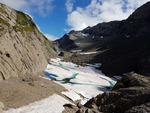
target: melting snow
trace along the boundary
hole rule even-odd
[[[79,54],[94,54],[99,52],[100,51],[96,51],[94,52],[83,52]]]
[[[58,95],[55,94],[47,98],[40,101],[35,102],[25,106],[15,109],[10,109],[7,111],[2,112],[4,113],[61,113],[64,109],[63,105],[66,104],[70,103],[69,101],[62,97]]]
[[[70,52],[74,53],[81,52],[83,50],[71,50]]]
[[[107,77],[98,70],[94,68],[100,66],[100,64],[85,66],[87,67],[78,66],[75,64],[68,62],[62,62],[60,58],[59,60],[58,58],[56,59],[52,59],[49,65],[47,65],[45,72],[50,74],[48,75],[53,75],[49,78],[53,77],[55,79],[51,79],[53,80],[57,83],[68,89],[68,92],[62,92],[62,94],[63,94],[69,98],[74,101],[77,100],[81,100],[82,105],[83,104],[89,99],[98,95],[99,94],[109,90],[108,88],[111,87],[109,88],[113,87],[116,82],[116,81],[111,78]]]
[[[41,78],[50,80],[54,80],[56,83],[61,85],[67,89],[69,90],[65,92],[62,92],[62,94],[69,98],[73,101],[80,100],[81,104],[85,104],[87,101],[93,97],[97,96],[99,94],[109,90],[111,90],[107,88],[112,88],[116,82],[116,79],[114,79],[107,77],[100,71],[96,69],[95,68],[95,67],[99,67],[102,64],[97,64],[93,65],[89,64],[89,65],[84,67],[68,62],[62,62],[61,59],[57,58],[58,59],[51,59],[51,60],[50,64],[48,64],[46,69],[45,70],[45,75],[48,77],[44,77],[40,76]],[[64,109],[63,105],[66,104],[70,103],[69,101],[62,97],[58,95],[54,94],[54,95],[40,101],[35,102],[25,106],[15,109],[9,109],[8,111],[4,111],[4,113],[61,113]]]
[[[85,37],[86,37],[90,34],[85,34],[81,32],[77,32],[80,34]]]

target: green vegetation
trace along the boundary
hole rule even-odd
[[[47,46],[47,39],[44,38],[44,46]]]
[[[65,51],[61,51],[65,54],[69,53],[66,51]]]
[[[145,76],[138,74],[134,74],[136,77],[141,78],[145,78],[149,80],[150,80],[150,77],[149,76]]]
[[[41,38],[42,40],[42,45],[40,46],[44,46],[48,51],[52,51],[50,50],[54,49],[54,47],[48,39],[42,34],[43,37]]]
[[[17,14],[17,18],[16,22],[21,25],[25,25],[24,26],[28,24],[27,20],[28,22],[28,20],[25,14],[21,12],[18,11]]]
[[[17,11],[17,21],[16,19],[17,24],[16,27],[22,30],[26,31],[30,31],[30,32],[34,31],[34,29],[36,26],[34,22],[33,23],[30,17],[29,17],[25,14],[23,12]]]
[[[5,21],[1,18],[0,19],[0,23],[9,27],[11,25]]]
[[[0,12],[5,13],[6,13],[4,10],[5,5],[1,3],[0,4]]]
[[[144,78],[144,76],[137,74],[135,74],[133,75],[139,78]]]
[[[1,29],[0,27],[0,31],[3,31],[4,30],[3,26]]]

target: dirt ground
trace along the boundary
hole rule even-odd
[[[28,104],[45,98],[50,96],[55,93],[61,95],[61,92],[66,90],[65,88],[57,84],[52,81],[48,80],[46,80],[38,76],[25,76],[27,77],[10,78],[9,80],[5,80],[0,82],[0,101],[4,103],[5,107],[4,110],[7,110],[9,108],[17,108]],[[42,76],[44,76],[43,74]]]

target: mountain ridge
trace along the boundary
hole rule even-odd
[[[101,52],[90,60],[88,63],[90,62],[94,63],[98,62],[102,64],[100,68],[102,72],[109,76],[118,75],[129,72],[134,71],[140,74],[148,75],[150,74],[149,70],[148,65],[150,65],[147,58],[150,54],[148,51],[150,48],[149,44],[150,38],[150,33],[149,31],[150,27],[150,22],[148,21],[150,17],[150,2],[148,2],[139,8],[125,20],[119,21],[114,21],[106,23],[100,23],[95,26],[86,28],[81,31],[72,31],[69,33],[65,35],[60,39],[55,41],[59,46],[61,50],[69,51],[73,49],[80,49],[84,51],[92,51],[94,47],[94,49]],[[146,67],[141,67],[145,64],[140,60],[145,59]],[[67,42],[71,41],[73,43],[69,44]],[[68,40],[65,42],[65,38]],[[146,68],[148,69],[143,69]]]

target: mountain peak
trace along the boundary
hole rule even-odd
[[[150,10],[150,2],[145,3],[143,6],[142,6],[137,9],[131,16],[129,16],[128,20],[142,20],[140,19],[146,20],[150,20],[150,12],[149,14]]]

